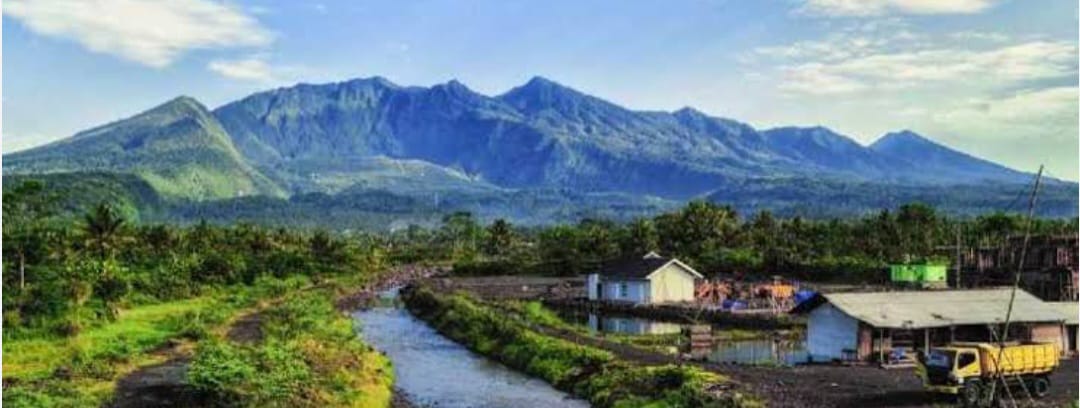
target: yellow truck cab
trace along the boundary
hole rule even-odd
[[[1036,397],[1042,397],[1048,392],[1050,384],[1048,376],[1059,364],[1059,352],[1055,344],[1045,343],[1013,343],[1005,343],[1004,348],[992,343],[954,343],[919,354],[917,372],[928,391],[956,395],[965,406],[989,406],[1005,387],[1016,388],[1025,396],[1027,392]],[[1000,381],[1004,377],[1005,385]]]

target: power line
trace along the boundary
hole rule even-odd
[[[1038,181],[1034,181],[1032,182],[1028,182],[1023,185],[1024,188],[1018,190],[1016,195],[1009,205],[1008,204],[1002,212],[1006,213],[1010,212],[1013,208],[1015,206],[1019,203],[1021,198],[1030,190],[1031,184]]]

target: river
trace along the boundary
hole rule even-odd
[[[354,313],[353,317],[359,321],[360,335],[365,341],[386,354],[394,364],[395,386],[414,403],[421,406],[490,408],[501,407],[589,407],[587,403],[555,389],[545,382],[517,372],[474,353],[440,334],[410,314],[395,301],[397,291],[391,291],[382,295],[378,306]]]

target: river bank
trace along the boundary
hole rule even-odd
[[[588,400],[594,406],[602,407],[621,406],[651,406],[742,407],[759,405],[755,399],[736,389],[727,378],[692,367],[672,364],[639,364],[620,360],[611,352],[593,347],[577,344],[532,330],[527,324],[476,302],[463,295],[437,294],[424,286],[411,286],[402,292],[402,297],[410,311],[444,335],[485,356],[544,380],[557,388]]]
[[[555,320],[560,317],[542,307],[531,310],[531,306],[541,306],[548,293],[557,292],[547,288],[560,286],[546,278],[515,277],[508,279],[496,277],[460,279],[436,279],[437,293],[451,293],[456,289],[480,298],[481,302],[499,309],[504,320],[516,315],[529,323],[532,330],[545,336],[609,352],[619,360],[632,364],[650,365],[673,364],[689,365],[729,378],[733,387],[759,396],[767,406],[803,408],[818,407],[861,407],[866,406],[927,408],[952,404],[949,400],[927,393],[912,369],[886,370],[874,367],[857,367],[830,365],[776,364],[732,364],[718,361],[682,359],[669,351],[670,347],[656,347],[657,344],[668,345],[666,335],[631,335],[593,330],[587,325]],[[1050,378],[1054,388],[1047,397],[1033,402],[1021,401],[1019,406],[1036,407],[1066,407],[1078,400],[1078,360],[1074,357],[1063,362]],[[721,335],[735,341],[758,337],[762,333],[772,336],[775,330],[756,331],[754,337],[744,333],[720,331]],[[474,290],[479,282],[514,282],[495,286],[499,289]],[[488,298],[479,295],[494,294]]]

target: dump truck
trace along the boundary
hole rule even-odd
[[[923,381],[925,388],[931,392],[955,395],[961,404],[968,407],[979,407],[990,406],[1001,399],[1007,389],[1015,396],[1026,399],[1028,394],[1034,397],[1042,397],[1048,393],[1050,385],[1049,376],[1059,364],[1059,347],[1052,343],[1006,343],[1002,346],[991,343],[954,342],[944,347],[934,348],[919,354],[917,372]]]

